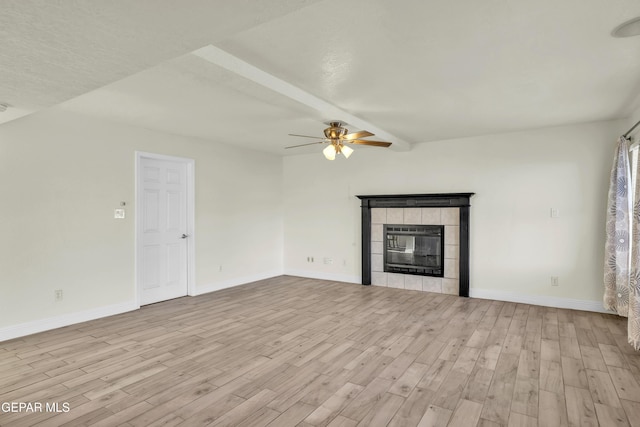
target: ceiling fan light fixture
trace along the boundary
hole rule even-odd
[[[331,144],[324,149],[323,148],[323,153],[326,159],[329,160],[335,160],[336,154],[336,150],[335,145]]]
[[[342,154],[347,158],[352,154],[354,150],[351,148],[347,146],[342,145],[341,150]]]
[[[389,142],[360,139],[375,135],[373,133],[363,130],[351,133],[344,127],[342,122],[335,121],[329,123],[329,127],[324,130],[324,138],[307,135],[293,134],[289,134],[289,136],[317,139],[323,139],[319,141],[285,147],[285,149],[295,148],[312,145],[330,143],[327,147],[323,149],[323,154],[327,160],[335,160],[337,154],[342,153],[345,158],[349,158],[354,150],[349,146],[355,144],[362,145],[366,145],[378,147],[388,147],[393,144]],[[349,147],[344,144],[348,143]]]

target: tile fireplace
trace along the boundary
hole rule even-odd
[[[362,284],[383,286],[469,296],[469,221],[470,197],[475,193],[447,193],[442,194],[392,195],[371,196],[367,195],[356,196],[361,200],[362,228]]]

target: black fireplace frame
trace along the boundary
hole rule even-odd
[[[442,193],[438,194],[424,194],[372,195],[357,195],[361,202],[362,234],[362,285],[371,285],[371,208],[459,208],[460,221],[459,246],[459,296],[469,297],[469,222],[470,198],[476,193]]]

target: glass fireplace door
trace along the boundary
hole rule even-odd
[[[384,228],[385,241],[384,256],[384,271],[399,273],[443,277],[444,273],[444,226],[438,225],[396,225],[386,224]]]

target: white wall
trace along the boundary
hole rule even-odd
[[[55,108],[0,126],[0,236],[0,339],[15,326],[38,323],[55,326],[55,319],[115,306],[130,307],[134,297],[134,151],[139,150],[196,159],[196,282],[199,293],[281,273],[283,265],[288,273],[358,282],[360,277],[360,208],[356,194],[474,192],[471,211],[471,291],[601,302],[605,202],[615,139],[628,128],[628,121],[603,122],[419,144],[411,152],[397,153],[390,150],[358,147],[350,160],[326,161],[320,153],[282,158],[202,140],[182,137],[95,120]],[[113,220],[113,210],[122,201],[127,202],[127,220]],[[64,301],[54,302],[54,289],[64,289]],[[561,210],[558,220],[548,217],[551,206]],[[560,276],[560,287],[549,285],[551,275]],[[323,264],[324,257],[333,259],[333,264]]]
[[[628,125],[623,132],[626,132],[627,129],[629,129],[635,125],[640,119],[640,105],[639,107],[635,109],[633,113],[630,116],[628,120]],[[639,126],[628,136],[632,137],[633,141],[635,142],[639,140],[640,138],[640,126]]]
[[[524,300],[533,302],[574,300],[590,301],[601,307],[605,215],[607,186],[615,143],[627,121],[621,120],[541,129],[515,133],[467,138],[418,144],[409,152],[402,153],[383,149],[355,147],[355,153],[346,161],[342,158],[330,163],[320,153],[284,158],[285,238],[285,272],[358,282],[360,278],[360,213],[358,195],[464,192],[473,192],[470,221],[471,269],[470,283],[472,295],[497,297],[511,295],[513,300]],[[550,276],[559,276],[559,287],[550,287]],[[560,218],[549,218],[551,207],[559,209]],[[333,257],[333,264],[323,264],[324,257]],[[315,263],[307,263],[307,256],[314,256]]]
[[[282,158],[207,141],[170,135],[96,120],[58,109],[53,109],[5,124],[0,127],[0,197],[2,209],[0,225],[0,332],[14,326],[67,316],[73,320],[73,314],[109,307],[130,307],[134,297],[134,170],[136,150],[191,158],[195,158],[196,213],[196,283],[198,293],[282,273]],[[127,219],[113,220],[113,211],[122,200],[127,203]],[[64,301],[54,302],[54,289],[64,290]]]

